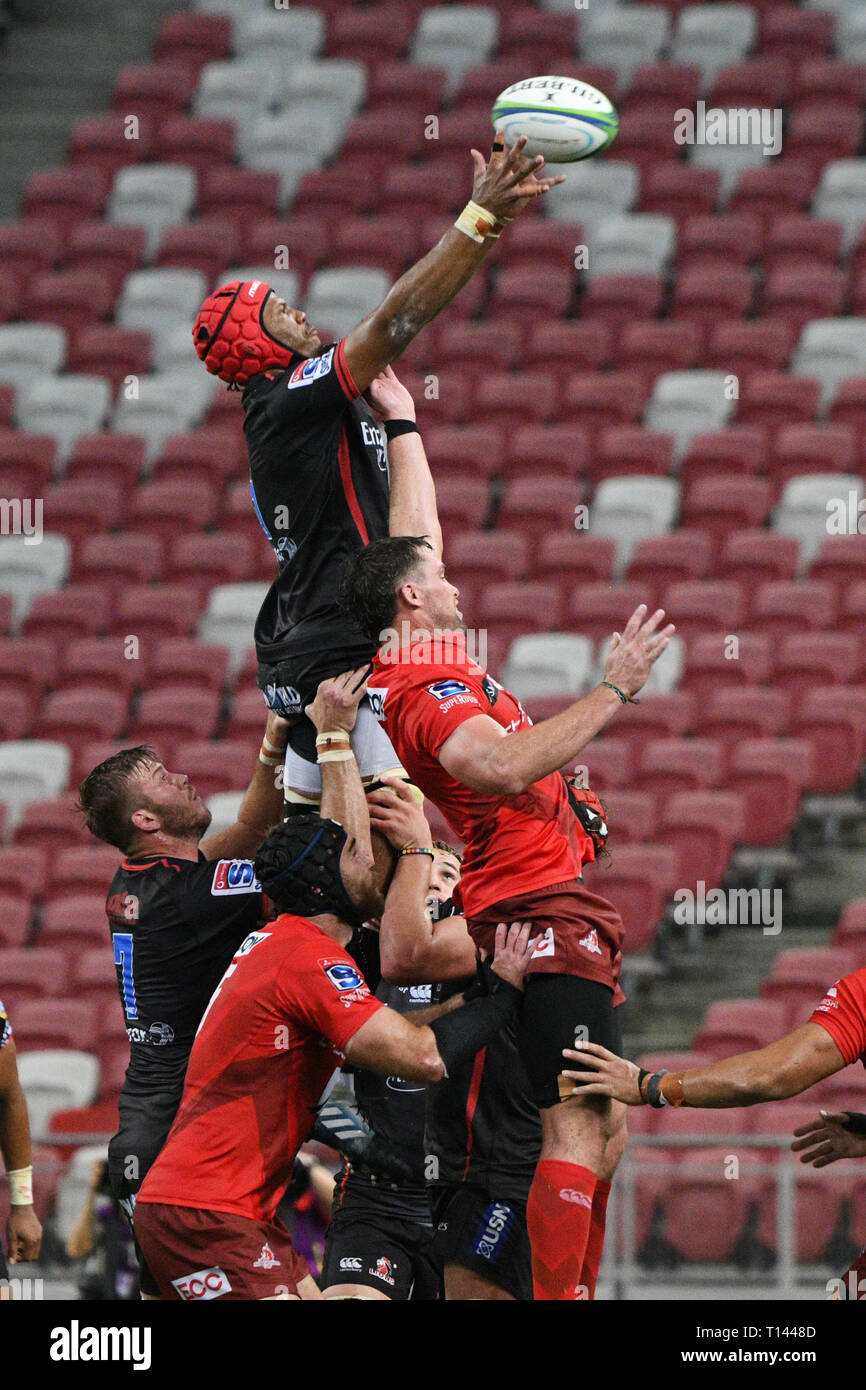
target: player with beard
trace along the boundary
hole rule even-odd
[[[258,682],[270,707],[293,721],[286,770],[287,803],[312,809],[317,805],[321,784],[316,763],[315,732],[302,715],[321,680],[369,661],[375,646],[339,608],[336,597],[340,564],[372,540],[388,535],[427,531],[429,486],[413,454],[414,411],[395,396],[391,366],[420,330],[441,311],[478,270],[510,220],[562,178],[541,179],[543,158],[525,159],[523,137],[508,150],[499,131],[488,163],[474,150],[475,177],[471,202],[434,248],[397,281],[381,305],[338,343],[325,344],[302,310],[290,306],[262,281],[233,282],[219,288],[204,303],[193,326],[193,344],[208,370],[243,393],[253,506],[277,558],[278,572],[261,608],[254,633],[259,662]],[[386,736],[367,706],[361,711],[353,737],[362,777],[370,780],[400,767]],[[386,443],[370,404],[385,421]]]
[[[674,628],[641,605],[611,642],[602,683],[558,715],[533,727],[518,701],[470,658],[456,588],[448,583],[440,553],[421,536],[376,541],[346,564],[342,593],[346,609],[380,647],[367,690],[410,778],[440,809],[454,833],[467,843],[460,894],[473,942],[488,952],[496,920],[530,920],[541,938],[528,978],[519,1034],[521,1054],[542,1119],[542,1150],[530,1191],[527,1212],[536,1300],[571,1301],[595,1284],[602,1251],[607,1188],[625,1143],[625,1110],[605,1100],[562,1093],[562,1049],[581,1035],[618,1049],[620,1034],[616,1013],[623,924],[614,907],[583,884],[582,867],[596,858],[596,843],[576,811],[575,798],[560,771],[635,697],[669,642]]]
[[[250,859],[282,813],[282,793],[276,773],[284,758],[287,725],[277,714],[269,713],[255,769],[233,826],[206,837],[212,815],[184,773],[168,771],[153,750],[143,745],[117,753],[93,769],[79,788],[79,805],[91,834],[121,850],[123,857],[110,886],[106,904],[121,1002],[130,1046],[130,1061],[119,1100],[119,1128],[109,1145],[110,1188],[130,1219],[139,1187],[166,1138],[179,1104],[192,1041],[206,1005],[239,943],[260,923],[264,898]],[[144,1296],[157,1297],[157,1290],[144,1267],[141,1282]]]

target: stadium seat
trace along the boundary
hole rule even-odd
[[[670,47],[670,54],[673,60],[682,63],[693,63],[701,69],[704,85],[709,86],[723,66],[741,60],[750,51],[756,36],[756,20],[754,10],[749,4],[714,4],[688,5],[680,14]]]
[[[58,325],[17,323],[0,326],[0,379],[18,388],[24,388],[33,384],[34,378],[47,376],[57,372],[62,368],[66,354],[67,334]]]
[[[56,1110],[72,1106],[85,1106],[96,1098],[99,1075],[99,1064],[95,1056],[84,1050],[50,1048],[39,1051],[29,1046],[23,1035],[19,1039],[18,1072],[27,1100],[33,1139],[48,1138],[47,1126],[50,1116]]]
[[[0,971],[3,979],[4,1003],[14,1020],[12,1029],[17,1029],[18,1023],[17,1013],[20,1002],[63,996],[66,988],[71,982],[68,978],[67,961],[63,951],[46,949],[40,950],[7,948],[0,950]]]
[[[72,547],[72,563],[74,571],[83,542],[95,532],[116,527],[122,519],[121,486],[115,479],[103,478],[100,482],[88,479],[63,480],[46,489],[44,500],[44,525],[52,533],[66,536]],[[90,627],[98,626],[98,615],[94,614]]]
[[[821,1002],[824,993],[842,977],[852,972],[856,968],[854,955],[844,947],[835,946],[822,948],[804,948],[782,951],[775,957],[769,974],[761,986],[762,998],[778,1000],[787,1010],[787,1024],[789,1028],[805,1021]]]
[[[491,642],[499,641],[510,644],[528,630],[540,633],[559,627],[561,599],[558,586],[542,582],[508,580],[489,584],[482,589],[477,599],[478,617]]]
[[[617,543],[617,559],[620,567],[627,565],[636,546],[645,536],[665,532],[672,525],[678,505],[678,485],[673,479],[648,476],[628,476],[620,478],[605,478],[596,491],[592,509],[592,533],[609,537]]]
[[[716,171],[683,164],[676,160],[655,162],[651,168],[645,169],[639,208],[644,213],[666,214],[678,223],[678,238],[677,255],[680,260],[683,253],[682,240],[683,232],[694,222],[706,223],[717,220],[711,215],[719,197],[720,177]],[[634,99],[630,95],[629,105],[631,109]]]
[[[853,582],[866,579],[866,538],[863,534],[827,536],[821,543],[818,551],[809,568],[809,579],[831,584],[839,601],[843,600]]]
[[[114,109],[122,112],[135,111],[142,119],[161,120],[185,109],[189,103],[195,88],[195,75],[186,63],[164,61],[160,63],[130,65],[121,69],[115,83],[112,101]]]
[[[24,618],[35,595],[44,590],[58,588],[70,571],[70,547],[66,537],[43,533],[38,544],[33,544],[33,538],[38,532],[38,520],[22,510],[22,517],[29,531],[21,536],[10,536],[0,540],[0,591],[13,596],[13,621],[19,621]]]
[[[68,998],[55,998],[49,1001],[33,999],[20,1003],[16,1008],[14,1027],[19,1047],[29,1051],[61,1048],[80,1048],[89,1051],[97,1036],[97,1020],[95,1007],[86,1001]]]
[[[653,798],[642,792],[617,789],[608,792],[603,796],[607,822],[617,844],[639,844],[651,839],[655,824],[655,812]]]
[[[741,267],[749,265],[758,259],[763,249],[762,225],[759,217],[727,212],[691,216],[680,226],[677,249],[677,262],[680,269],[725,266]],[[694,169],[695,175],[713,176],[713,171]]]
[[[22,899],[5,893],[0,895],[0,948],[14,950],[24,947],[30,934],[32,911],[31,905]]]
[[[763,582],[755,591],[752,602],[749,624],[751,630],[765,633],[775,640],[806,628],[817,630],[833,626],[836,608],[836,599],[831,585],[818,581],[782,581]]]
[[[21,627],[22,636],[41,638],[59,643],[71,637],[96,636],[104,627],[109,615],[103,608],[106,595],[97,585],[71,585],[60,591],[35,595],[27,620]]]
[[[184,773],[197,793],[205,800],[224,792],[245,790],[251,777],[256,755],[255,740],[246,743],[242,740],[222,738],[218,740],[197,739],[180,742],[175,749],[174,760],[178,770]]]
[[[533,573],[539,578],[550,581],[559,580],[563,588],[563,597],[570,594],[575,584],[588,580],[603,580],[612,578],[615,558],[615,542],[609,537],[597,536],[572,527],[568,530],[550,531],[538,540]]]
[[[106,377],[113,392],[118,391],[127,377],[147,373],[151,363],[151,348],[150,335],[146,332],[99,324],[89,324],[76,331],[69,349],[68,367],[72,372]]]
[[[134,635],[144,650],[152,649],[154,643],[171,636],[183,637],[192,635],[199,613],[200,604],[194,587],[183,584],[141,584],[124,588],[119,596],[111,628],[113,633],[124,637]]]
[[[844,229],[845,243],[849,247],[861,229],[866,211],[866,160],[859,158],[845,158],[830,161],[821,172],[820,181],[812,202],[812,210],[817,217],[840,223]]]
[[[621,631],[638,604],[645,600],[643,587],[635,584],[619,582],[611,584],[610,579],[600,581],[579,582],[570,592],[566,617],[567,625],[574,630],[588,636],[596,643],[601,643],[615,630]]]
[[[589,160],[572,165],[566,183],[553,190],[545,200],[545,212],[552,220],[579,224],[590,235],[598,221],[606,217],[626,212],[633,208],[638,198],[640,176],[636,165],[623,161],[600,162]]]
[[[620,337],[618,360],[623,368],[640,370],[648,390],[658,376],[665,372],[688,369],[698,365],[704,336],[699,326],[693,323],[651,320],[624,324]]]
[[[665,802],[661,818],[661,839],[678,854],[680,875],[682,883],[703,882],[708,886],[719,884],[728,865],[733,849],[740,840],[745,822],[745,810],[742,798],[734,794],[714,791],[676,793]]]
[[[644,416],[645,424],[650,428],[666,431],[674,436],[677,457],[685,455],[694,436],[699,433],[722,426],[733,412],[733,402],[730,398],[727,379],[723,373],[698,370],[679,372],[665,372],[658,378]]]
[[[701,578],[708,572],[712,557],[712,541],[704,531],[681,528],[669,534],[649,537],[637,542],[626,571],[627,581],[644,586],[648,594],[659,595],[665,587],[678,581]]]
[[[582,782],[597,791],[605,792],[611,789],[629,789],[633,768],[633,762],[627,742],[621,740],[601,737],[593,740],[578,756],[571,768],[583,769]]]
[[[422,13],[411,44],[410,57],[413,63],[444,69],[448,77],[447,90],[452,95],[456,92],[466,71],[488,60],[497,40],[499,27],[498,16],[493,7],[472,4],[463,6],[431,6]]]
[[[838,510],[841,503],[852,497],[859,503],[863,486],[861,480],[855,474],[827,473],[791,478],[785,485],[780,503],[773,516],[773,529],[800,541],[800,566],[807,569],[829,531],[829,521],[834,507]]]
[[[17,844],[13,846],[0,846],[0,869],[4,886],[4,892],[9,898],[23,902],[29,907],[43,895],[47,873],[46,856],[42,850],[28,846]]]
[[[63,462],[69,457],[78,439],[99,429],[105,420],[109,408],[111,393],[109,384],[102,377],[73,374],[67,374],[61,377],[50,377],[19,389],[17,417],[23,428],[32,432],[51,434],[57,439],[58,458]]]
[[[649,319],[659,312],[664,298],[664,280],[660,274],[632,274],[599,275],[588,283],[580,305],[581,316],[584,320],[598,322],[613,331],[621,330],[629,321]]]
[[[152,460],[158,456],[166,440],[176,433],[187,431],[203,422],[206,411],[219,389],[219,381],[196,365],[169,368],[151,373],[138,381],[134,392],[122,392],[112,414],[112,427],[118,431],[143,435],[147,441],[148,458]]]
[[[547,632],[536,635],[521,635],[512,642],[502,674],[502,683],[521,700],[544,694],[569,693],[576,697],[585,687],[591,670],[593,651],[592,643],[586,637],[561,633]]]
[[[640,788],[658,798],[657,803],[678,793],[696,791],[721,786],[723,781],[723,759],[721,746],[705,738],[688,737],[680,739],[673,738],[655,739],[645,744],[640,757]]]
[[[737,688],[765,684],[772,668],[772,653],[770,640],[764,636],[746,633],[740,635],[715,633],[711,635],[695,637],[689,644],[682,684],[701,701],[705,701],[710,691],[720,686]]]
[[[833,795],[849,791],[857,778],[866,752],[866,693],[860,688],[841,688],[829,685],[823,688],[805,688],[798,703],[789,730],[794,737],[808,739],[813,751],[813,769],[808,790],[819,795]]]
[[[0,256],[6,269],[20,271],[23,276],[30,276],[53,267],[60,261],[64,250],[64,241],[59,229],[51,220],[20,218],[14,221],[0,222]]]
[[[78,572],[83,580],[98,582],[110,590],[126,584],[160,579],[163,561],[162,546],[156,536],[120,532],[109,535],[92,535],[82,546],[78,561]]]
[[[302,59],[312,57],[320,51],[324,42],[326,23],[325,16],[320,10],[305,6],[292,6],[292,10],[281,13],[270,9],[262,12],[248,6],[242,22],[236,20],[234,28],[234,51],[242,58],[262,53],[265,57],[274,54],[284,65],[291,65]]]
[[[726,65],[717,72],[708,92],[708,104],[730,108],[771,106],[776,107],[787,104],[790,99],[791,75],[788,65],[778,57],[762,55]]]
[[[305,308],[311,322],[325,325],[341,337],[382,302],[390,287],[388,276],[383,271],[358,269],[333,269],[316,272],[310,282]]]
[[[774,681],[789,691],[797,698],[802,698],[807,689],[821,685],[845,684],[853,679],[859,665],[859,645],[855,634],[839,632],[797,632],[783,638],[775,662]]]
[[[831,945],[849,950],[856,958],[861,969],[866,958],[866,898],[857,898],[846,903],[840,915],[831,940]]]
[[[23,217],[51,220],[65,240],[77,223],[99,216],[104,208],[109,189],[109,178],[105,170],[93,165],[46,169],[31,176],[27,183],[19,211]]]
[[[170,560],[165,576],[182,580],[191,579],[196,568],[195,554],[203,558],[212,548],[206,543],[212,539],[222,542],[220,537],[187,537],[190,517],[194,517],[198,528],[204,530],[212,525],[217,515],[218,501],[214,485],[200,480],[183,482],[171,478],[142,484],[138,489],[128,513],[129,523],[137,533],[154,535],[166,546],[170,545],[172,555],[180,557],[174,567],[177,574],[170,574],[172,565]],[[178,548],[185,539],[204,541],[204,545]],[[219,543],[217,549],[221,557],[228,548]],[[231,561],[223,558],[223,565],[231,568]]]
[[[119,851],[112,846],[93,842],[85,847],[72,847],[62,850],[50,866],[49,877],[49,892],[52,897],[86,893],[105,894],[119,866]]]
[[[702,708],[700,727],[703,735],[721,743],[724,747],[726,760],[730,759],[734,749],[745,738],[768,738],[778,734],[787,728],[791,712],[791,696],[785,691],[754,686],[723,687],[709,691]]]
[[[253,627],[266,592],[266,585],[252,583],[237,583],[217,586],[211,593],[206,610],[199,624],[198,633],[199,640],[227,647],[231,654],[229,668],[233,671],[239,666],[252,642]]]
[[[786,1030],[786,1012],[783,1004],[767,999],[733,999],[719,1001],[709,1006],[700,1027],[692,1039],[692,1047],[717,1061],[741,1053],[764,1048],[782,1036]]]
[[[74,808],[74,798],[70,795],[66,797],[39,799],[29,802],[14,834],[15,845],[27,847],[37,858],[43,852],[54,855],[71,844],[86,844],[90,838]]]
[[[145,254],[149,259],[154,256],[167,229],[188,217],[194,205],[196,196],[196,177],[193,170],[182,164],[156,163],[138,165],[120,170],[115,179],[107,211],[107,220],[111,223],[144,226],[146,234]]]
[[[226,682],[228,671],[228,650],[224,647],[181,638],[168,638],[155,646],[147,668],[147,688],[152,692],[166,686],[175,686],[182,681],[188,683],[191,689],[205,690],[221,694]]]
[[[593,237],[592,254],[586,273],[590,281],[598,275],[621,274],[662,274],[673,257],[676,239],[676,225],[672,217],[661,213],[640,212],[604,218],[595,225]]]
[[[735,530],[759,526],[767,520],[773,499],[773,486],[769,479],[718,475],[698,477],[686,491],[683,502],[682,519],[684,525],[706,533],[710,536],[716,553],[728,538]]]
[[[0,746],[0,800],[7,804],[7,825],[14,829],[28,803],[34,799],[60,795],[66,785],[70,760],[68,748],[59,743],[36,740],[11,741]]]
[[[579,47],[580,57],[595,63],[607,64],[617,72],[618,92],[626,92],[637,69],[658,59],[667,45],[670,29],[670,18],[662,6],[630,4],[589,10],[580,16]]]
[[[231,49],[232,27],[230,15],[198,14],[175,12],[164,16],[161,21],[159,31],[154,48],[154,59],[182,62],[197,68],[204,62],[227,57]]]
[[[585,866],[584,875],[589,890],[601,894],[615,906],[622,916],[626,932],[624,946],[627,954],[645,950],[652,944],[665,902],[676,883],[676,858],[672,850],[661,844],[621,845],[607,862]],[[587,761],[591,780],[593,775],[593,762],[588,748]]]
[[[741,793],[745,800],[747,811],[743,840],[750,846],[772,848],[783,842],[796,817],[801,794],[812,778],[812,746],[804,739],[777,738],[744,739],[732,749],[725,785],[726,790]]]
[[[791,361],[791,369],[800,376],[819,381],[821,390],[821,405],[826,406],[846,379],[866,375],[866,326],[856,318],[843,319],[819,319],[805,324]]]
[[[69,480],[99,480],[107,478],[117,483],[128,493],[133,490],[143,470],[145,461],[145,441],[135,436],[118,434],[107,431],[80,437],[67,463],[64,477]]]
[[[743,1168],[737,1170],[738,1181],[729,1180],[725,1170],[729,1166],[731,1145],[714,1149],[702,1148],[696,1153],[688,1151],[671,1177],[665,1200],[666,1218],[664,1236],[673,1249],[674,1256],[691,1263],[732,1262],[739,1242],[746,1233],[750,1210],[756,1198],[768,1203],[769,1186],[751,1168],[747,1158]],[[723,1110],[721,1114],[729,1134],[737,1128]],[[681,1126],[670,1124],[671,1133],[681,1134]],[[713,1112],[702,1111],[701,1119]]]
[[[723,542],[720,559],[720,568],[730,580],[743,585],[750,602],[760,583],[776,580],[793,579],[799,557],[799,541],[794,537],[756,528],[733,531]]]
[[[67,149],[67,160],[72,165],[90,165],[99,167],[112,176],[121,168],[149,157],[153,140],[153,127],[150,121],[137,115],[133,125],[126,114],[112,112],[101,115],[84,117],[76,122]]]
[[[52,271],[43,271],[37,274],[27,283],[20,307],[20,316],[35,322],[45,322],[58,325],[69,333],[73,333],[86,325],[107,317],[115,299],[115,287],[110,277],[100,270],[85,267]]]

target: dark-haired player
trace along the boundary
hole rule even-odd
[[[407,634],[380,649],[367,690],[411,780],[439,807],[455,834],[467,843],[460,894],[474,944],[488,952],[496,920],[529,920],[541,937],[528,979],[520,1026],[520,1051],[542,1119],[543,1141],[527,1209],[536,1300],[572,1300],[596,1283],[609,1180],[624,1145],[624,1114],[593,1097],[564,1096],[561,1087],[562,1049],[580,1035],[618,1046],[617,979],[623,929],[617,910],[582,884],[582,866],[596,857],[594,840],[577,815],[572,794],[560,772],[640,690],[673,632],[660,609],[650,617],[641,605],[611,645],[603,682],[560,714],[533,727],[518,701],[469,657],[457,589],[447,581],[441,555],[421,537],[393,537],[373,543],[348,563],[344,575],[343,602],[364,632],[381,641],[383,633]]]
[[[599,1044],[587,1043],[563,1053],[572,1065],[563,1074],[585,1093],[614,1099],[627,1105],[649,1104],[655,1107],[731,1108],[791,1098],[859,1060],[866,1067],[866,969],[859,969],[832,984],[805,1024],[763,1048],[679,1072],[662,1071],[651,1074]],[[841,1130],[854,1143],[845,1143],[846,1156],[866,1151],[861,1137],[866,1133],[864,1116],[836,1116],[833,1125],[810,1125],[799,1128],[793,1150],[802,1152],[802,1161],[822,1165],[841,1155],[842,1140],[833,1130]],[[845,1288],[858,1287],[858,1276],[866,1279],[866,1250],[841,1281]],[[866,1296],[866,1282],[859,1296]]]
[[[0,1000],[0,1148],[10,1192],[10,1211],[6,1228],[6,1236],[9,1259],[13,1263],[35,1260],[41,1251],[42,1227],[34,1211],[32,1153],[27,1104],[18,1076],[15,1044],[8,1014]],[[2,1245],[0,1245],[0,1301],[9,1298],[8,1271]]]
[[[508,220],[562,179],[539,178],[544,159],[522,157],[523,139],[505,150],[500,133],[488,163],[474,150],[475,179],[471,203],[433,249],[397,281],[383,302],[339,343],[326,345],[300,309],[290,307],[262,281],[233,282],[212,293],[201,308],[192,331],[196,350],[208,369],[242,391],[253,503],[260,522],[275,552],[279,568],[259,615],[254,632],[259,661],[258,681],[271,708],[295,720],[286,768],[287,801],[316,806],[320,788],[312,729],[301,716],[321,680],[368,662],[375,648],[336,605],[340,564],[372,540],[391,533],[427,531],[426,485],[403,446],[403,434],[414,429],[414,413],[394,405],[390,367],[420,330],[444,308],[480,267]],[[398,768],[392,747],[368,708],[363,708],[353,737],[362,777],[371,779]],[[370,403],[384,419],[386,442]]]
[[[238,945],[261,922],[263,895],[253,870],[252,855],[282,814],[282,793],[276,773],[285,753],[286,724],[273,712],[267,719],[262,747],[234,826],[207,837],[212,815],[184,773],[169,771],[151,749],[142,746],[121,751],[94,768],[79,788],[79,804],[91,833],[120,850],[123,856],[108,892],[106,906],[125,1025],[130,1042],[130,1061],[119,1100],[119,1130],[108,1145],[111,1189],[131,1218],[138,1187],[165,1140],[180,1101],[190,1049],[205,1006]],[[158,1292],[142,1269],[142,1292],[152,1298]]]

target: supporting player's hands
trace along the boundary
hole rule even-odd
[[[282,717],[273,710],[269,710],[267,715],[265,731],[265,739],[272,748],[282,751],[287,747],[289,730],[292,722]]]
[[[361,667],[343,673],[339,676],[323,680],[319,685],[314,700],[305,707],[305,713],[320,733],[342,730],[349,734],[354,727],[359,705],[366,692],[366,681],[370,667]]]
[[[642,604],[633,612],[622,634],[614,632],[609,648],[605,668],[605,679],[631,698],[643,687],[654,664],[668,646],[675,629],[673,623],[660,628],[665,612],[660,608],[647,618],[647,606]]]
[[[531,201],[565,180],[563,175],[543,179],[539,177],[545,161],[542,155],[529,159],[522,152],[528,138],[522,135],[511,148],[504,144],[504,129],[496,132],[495,141],[503,147],[501,151],[494,151],[488,160],[475,148],[471,152],[475,167],[475,179],[471,199],[498,218],[513,218]]]
[[[397,851],[410,848],[432,848],[432,838],[430,828],[421,805],[405,781],[395,778],[383,778],[383,786],[367,794],[371,829],[382,834]]]
[[[530,935],[532,926],[531,922],[513,922],[509,928],[504,922],[498,924],[496,929],[493,960],[491,970],[507,983],[520,990],[524,989],[524,979],[539,939]]]
[[[577,1083],[572,1094],[581,1096],[594,1095],[606,1096],[630,1105],[643,1104],[639,1089],[639,1069],[637,1065],[613,1053],[601,1045],[587,1042],[578,1049],[563,1049],[563,1057],[576,1064],[576,1069],[563,1070],[562,1076]]]
[[[28,1262],[37,1259],[40,1252],[42,1237],[42,1227],[31,1205],[13,1205],[10,1210],[6,1231],[7,1239],[7,1247],[10,1263]]]
[[[795,1140],[791,1145],[792,1151],[801,1153],[800,1162],[821,1168],[844,1158],[866,1157],[866,1135],[852,1133],[844,1128],[844,1123],[849,1119],[847,1112],[832,1113],[821,1111],[816,1119],[801,1126],[794,1131]]]
[[[414,400],[411,394],[398,378],[392,367],[388,365],[378,375],[363,394],[365,401],[385,420],[397,419],[415,421],[416,417]]]

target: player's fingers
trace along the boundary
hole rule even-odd
[[[615,1054],[609,1053],[603,1045],[588,1041],[581,1044],[580,1048],[568,1049],[563,1049],[563,1055],[578,1060],[582,1060],[585,1054],[590,1054],[598,1057],[607,1058],[613,1058]]]
[[[600,1083],[591,1076],[585,1079],[584,1084],[576,1084],[570,1095],[583,1097],[591,1095],[610,1096],[610,1088],[604,1083]],[[561,1075],[581,1083],[582,1077],[563,1072]]]
[[[639,631],[639,638],[645,643],[652,637],[665,615],[665,609],[659,608],[652,613],[645,621],[642,625]]]
[[[483,177],[487,168],[487,164],[482,154],[474,148],[470,151],[473,161],[476,179]]]
[[[825,1126],[823,1120],[819,1119],[815,1119],[804,1123],[793,1131],[795,1137],[811,1135],[824,1130]]]
[[[506,944],[507,933],[508,929],[505,923],[502,922],[497,925],[495,935],[494,953],[499,954],[504,948]]]
[[[834,1122],[840,1125],[844,1125],[850,1118],[849,1112],[827,1112],[822,1110],[820,1113],[824,1120],[828,1122]]]
[[[603,1068],[605,1064],[604,1060],[579,1051],[564,1049],[563,1056],[581,1068],[590,1068],[593,1072],[597,1072]]]
[[[647,609],[646,604],[640,604],[633,613],[629,619],[623,631],[622,640],[626,643],[633,638],[638,631],[646,613]]]

